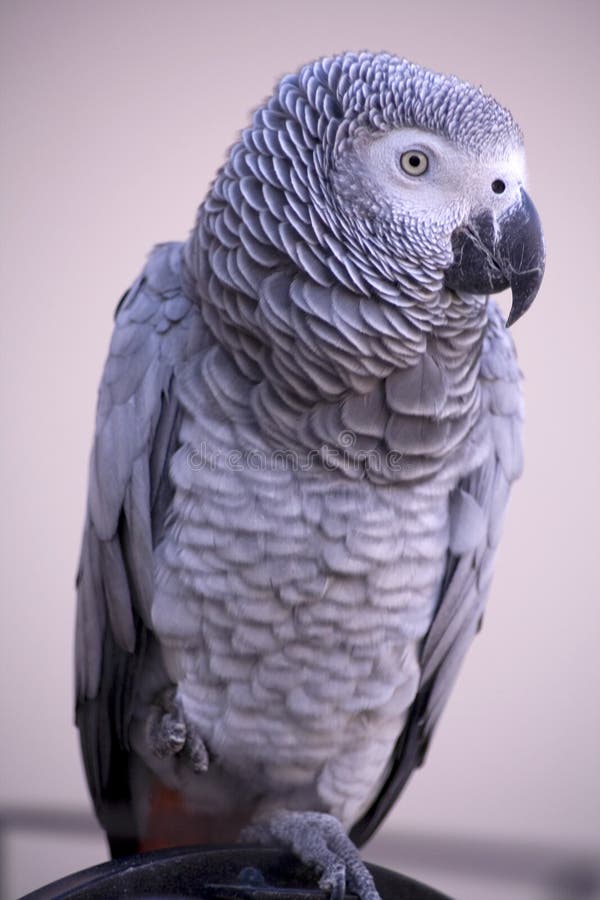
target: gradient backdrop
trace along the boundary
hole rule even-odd
[[[526,133],[532,193],[545,226],[548,249],[547,277],[533,310],[513,329],[527,383],[526,474],[514,492],[483,632],[473,647],[432,747],[426,769],[417,774],[366,856],[408,870],[402,835],[478,838],[592,853],[599,850],[599,641],[598,348],[600,344],[598,118],[599,5],[592,0],[495,2],[394,0],[269,2],[15,0],[1,3],[2,355],[2,626],[1,631],[0,808],[17,804],[86,810],[89,806],[72,719],[73,580],[79,544],[96,390],[112,325],[112,310],[156,241],[185,238],[204,193],[230,142],[279,75],[316,56],[349,49],[385,49],[476,82],[510,108]],[[106,856],[99,833],[70,838],[15,830],[6,841],[5,891],[9,898]],[[450,871],[443,874],[432,857],[409,870],[464,899],[534,897],[533,888],[496,886]]]

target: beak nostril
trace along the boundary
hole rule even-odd
[[[495,179],[492,183],[491,187],[494,193],[499,194],[503,193],[506,189],[506,185],[504,181],[500,179]]]

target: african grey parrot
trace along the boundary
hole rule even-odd
[[[378,895],[353,843],[362,844],[378,826],[422,756],[482,615],[509,487],[521,471],[521,387],[514,347],[490,293],[512,287],[511,324],[529,307],[542,281],[544,248],[539,219],[526,191],[522,135],[509,113],[479,89],[386,54],[346,54],[317,61],[284,78],[238,138],[201,206],[188,241],[158,245],[121,303],[100,390],[78,589],[77,644],[77,717],[90,791],[114,856],[149,847],[244,838],[288,846],[321,873],[321,884],[339,898],[346,883],[364,900]]]

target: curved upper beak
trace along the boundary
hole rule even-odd
[[[445,276],[445,285],[452,290],[463,290],[471,293],[486,294],[498,292],[510,286],[512,291],[512,305],[506,325],[510,326],[522,316],[532,303],[542,282],[545,264],[545,247],[540,219],[535,207],[527,193],[522,188],[519,200],[514,204],[497,220],[492,212],[481,213],[465,226],[458,229],[452,236],[454,259]]]

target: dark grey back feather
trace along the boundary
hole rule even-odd
[[[76,713],[86,774],[98,816],[110,839],[113,856],[135,851],[135,825],[131,808],[128,748],[128,728],[135,699],[138,677],[152,636],[149,619],[153,588],[153,551],[160,538],[172,491],[168,475],[169,460],[177,445],[179,406],[172,387],[176,366],[185,360],[196,310],[182,294],[180,282],[180,244],[156,247],[143,273],[119,304],[114,333],[99,394],[95,440],[91,460],[87,516],[77,582],[78,601],[76,635]]]

